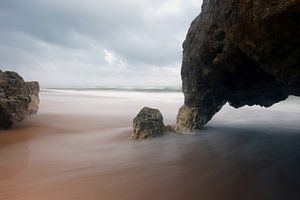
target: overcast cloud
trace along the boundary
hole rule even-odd
[[[61,0],[0,0],[0,69],[17,71],[28,80],[39,80],[43,87],[55,86],[90,86],[95,85],[99,86],[162,85],[180,85],[180,67],[182,50],[181,46],[191,21],[199,14],[202,1],[197,0]]]

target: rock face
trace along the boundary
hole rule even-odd
[[[38,82],[25,82],[21,76],[14,72],[2,72],[0,69],[0,127],[6,129],[11,128],[15,124],[23,121],[26,115],[36,113],[38,110],[39,98],[38,93],[39,95],[39,86]]]
[[[268,107],[280,101],[284,100],[290,95],[300,96],[300,0],[204,0],[201,13],[192,23],[183,46],[182,79],[185,98],[185,104],[179,111],[177,119],[177,131],[182,132],[202,128],[222,107],[227,102],[236,109],[245,105],[257,105]]]
[[[144,139],[157,137],[163,135],[166,128],[165,127],[163,121],[163,117],[161,113],[158,109],[154,109],[146,107],[144,107],[133,120],[133,125],[134,131],[132,135],[133,140],[134,139]]]

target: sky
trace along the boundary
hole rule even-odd
[[[25,0],[0,0],[0,70],[16,71],[27,80],[38,80],[43,87],[97,86],[181,86],[180,69],[182,57],[182,44],[191,22],[200,13],[202,0]]]

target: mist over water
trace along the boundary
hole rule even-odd
[[[46,90],[41,93],[42,102],[40,113],[27,121],[18,130],[2,133],[0,140],[0,172],[0,199],[69,199],[193,199],[216,200],[265,200],[300,199],[300,118],[299,98],[293,97],[270,108],[262,108],[257,106],[235,109],[226,105],[202,131],[184,135],[169,134],[163,137],[144,141],[134,141],[130,139],[132,128],[132,120],[142,106],[152,106],[161,110],[166,124],[175,124],[177,110],[184,100],[180,92],[103,91],[95,90],[84,91]]]

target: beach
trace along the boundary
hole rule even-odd
[[[183,93],[175,91],[164,91],[101,90],[43,89],[40,94],[41,100],[39,114],[28,117],[24,122],[13,129],[0,131],[0,200],[54,200],[144,199],[202,199],[206,200],[261,199],[300,199],[300,99],[293,97],[270,108],[262,108],[257,106],[235,109],[226,105],[205,128],[197,133],[183,135],[171,134],[158,138],[142,141],[131,140],[132,120],[143,106],[158,108],[163,114],[165,124],[175,125],[177,111],[183,103]]]

